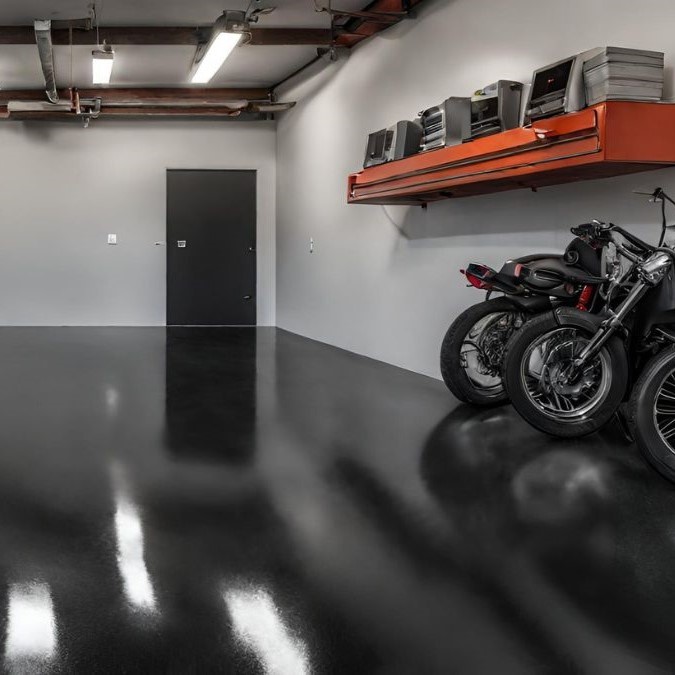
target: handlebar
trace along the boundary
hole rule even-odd
[[[674,205],[675,205],[675,201],[660,187],[658,187],[653,190],[642,190],[638,189],[633,191],[634,194],[644,195],[650,197],[650,201],[667,201]]]
[[[622,235],[627,241],[641,253],[651,253],[657,248],[645,242],[633,234],[618,226],[611,223],[605,223],[598,221],[593,221],[570,228],[573,235],[580,237],[586,237],[600,243],[608,243],[612,239],[611,234],[615,232]]]
[[[618,226],[612,226],[613,231],[617,232],[623,236],[630,243],[641,251],[647,253],[651,253],[657,248],[651,245],[650,245],[631,233]]]
[[[589,237],[595,239],[599,237],[613,227],[613,225],[595,220],[589,223],[584,223],[571,228],[572,234],[579,237]]]

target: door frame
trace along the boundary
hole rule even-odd
[[[256,313],[255,324],[251,326],[241,326],[254,328],[266,324],[261,324],[259,295],[261,291],[260,266],[260,255],[261,225],[260,221],[261,201],[260,179],[261,167],[239,166],[215,167],[211,166],[207,168],[191,167],[172,167],[165,167],[164,179],[165,205],[164,226],[165,248],[164,298],[165,318],[164,325],[168,327],[168,276],[169,272],[168,265],[169,246],[168,235],[168,173],[172,171],[195,172],[219,172],[246,171],[255,173],[256,208],[255,213],[256,253],[256,295],[255,309]],[[273,220],[272,239],[276,239],[276,220]],[[273,265],[272,278],[275,279],[276,273],[275,265]],[[272,259],[275,260],[276,252],[272,246]],[[276,294],[274,283],[272,289],[273,296]]]

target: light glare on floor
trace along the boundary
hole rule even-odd
[[[117,558],[119,571],[122,578],[125,595],[130,604],[138,609],[151,611],[155,609],[156,603],[154,591],[144,559],[144,546],[142,526],[137,509],[128,499],[121,495],[117,495],[116,500],[115,526],[118,552]]]
[[[225,600],[231,616],[234,634],[239,640],[253,651],[259,659],[266,675],[309,675],[310,667],[305,644],[293,637],[281,618],[280,613],[269,593],[261,588],[252,590],[230,590],[225,593]]]
[[[56,623],[49,585],[42,583],[33,584],[15,584],[10,587],[9,593],[7,635],[5,647],[5,657],[10,663],[21,659],[34,659],[47,660],[54,656],[56,649]]]

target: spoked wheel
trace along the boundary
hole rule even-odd
[[[504,390],[501,373],[506,345],[513,334],[523,325],[525,318],[512,303],[502,297],[474,305],[458,316],[446,333],[441,350],[441,370],[444,381],[452,393],[461,401],[481,405],[494,405],[502,403],[508,399]]]
[[[552,312],[531,321],[510,341],[505,358],[505,382],[507,391],[516,410],[535,427],[549,434],[564,437],[578,437],[591,433],[604,425],[619,406],[626,386],[627,372],[626,356],[621,344],[615,337],[593,358],[580,369],[574,363],[591,338],[593,331],[586,316],[578,317],[579,321],[564,325],[559,324]],[[576,318],[573,310],[568,310],[566,314]]]
[[[608,356],[602,352],[590,362],[579,372],[574,372],[574,361],[588,344],[589,338],[577,328],[560,328],[542,335],[526,349],[521,364],[521,377],[523,386],[531,403],[544,413],[555,419],[582,419],[607,397],[610,378]]]
[[[629,404],[629,417],[635,439],[643,455],[660,474],[669,480],[675,482],[675,348],[670,348],[659,353],[648,362],[635,385]]]
[[[522,325],[523,321],[522,315],[515,312],[500,312],[489,314],[478,321],[471,327],[462,343],[460,350],[460,364],[473,386],[487,395],[491,395],[503,389],[501,370],[503,357],[508,340],[514,331]]]
[[[653,408],[655,423],[661,437],[675,453],[675,367],[666,376],[663,380],[657,393]]]

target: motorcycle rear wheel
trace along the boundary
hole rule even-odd
[[[513,325],[521,326],[525,319],[513,304],[505,298],[494,298],[472,306],[460,314],[449,327],[442,343],[440,357],[441,374],[446,385],[453,395],[462,402],[483,406],[499,405],[508,401],[501,378],[502,359],[505,347],[514,330]]]
[[[565,438],[581,437],[596,431],[606,424],[620,405],[627,387],[628,365],[624,348],[618,337],[612,337],[593,360],[589,362],[578,377],[569,380],[564,377],[574,360],[593,335],[596,328],[585,312],[567,309],[563,326],[552,311],[535,317],[510,339],[504,358],[504,381],[506,390],[517,412],[534,427],[550,435]]]
[[[636,442],[641,453],[654,469],[669,481],[675,482],[675,347],[662,350],[646,364],[633,389],[628,408],[629,421]]]

